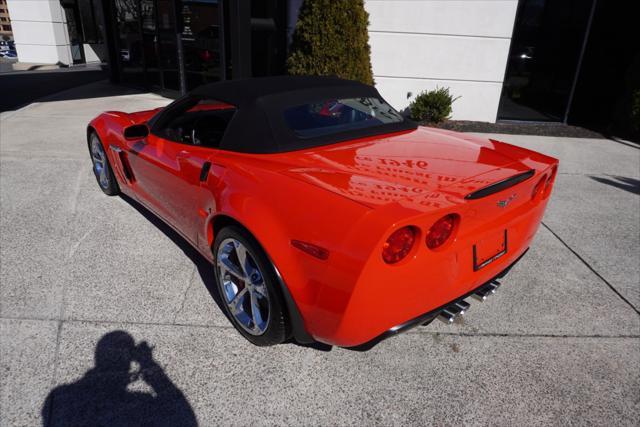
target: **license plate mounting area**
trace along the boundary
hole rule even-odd
[[[508,238],[507,231],[506,229],[502,231],[486,237],[473,245],[473,268],[475,272],[483,268],[492,262],[506,254],[508,249]]]

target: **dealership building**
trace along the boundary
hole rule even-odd
[[[453,105],[453,119],[493,122],[499,120],[571,122],[600,121],[605,126],[632,88],[640,88],[639,53],[635,2],[589,0],[365,0],[370,19],[369,32],[372,65],[376,85],[383,96],[398,109],[404,109],[419,92],[438,87],[448,87],[457,98]],[[144,87],[163,93],[178,94],[208,82],[284,73],[288,47],[302,0],[7,0],[18,56],[21,62],[73,64],[108,62],[112,81]]]

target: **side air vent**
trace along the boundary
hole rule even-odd
[[[118,153],[119,158],[123,167],[123,171],[127,180],[131,183],[135,182],[135,178],[133,174],[128,160],[127,155],[125,152],[122,151]]]
[[[111,144],[110,148],[116,155],[120,161],[122,168],[122,172],[126,180],[129,184],[134,183],[135,179],[128,161],[127,154],[119,147],[115,145]]]
[[[530,170],[513,176],[480,189],[465,196],[465,199],[472,200],[482,198],[501,191],[516,185],[530,178],[535,174],[535,170]]]

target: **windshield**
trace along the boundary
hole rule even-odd
[[[300,105],[284,110],[284,118],[287,125],[295,134],[299,138],[311,138],[325,136],[352,130],[369,128],[392,123],[400,123],[404,121],[401,115],[382,99],[371,97],[357,98],[332,99],[321,102]]]

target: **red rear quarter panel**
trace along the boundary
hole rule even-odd
[[[363,224],[370,209],[347,199],[288,177],[265,165],[264,155],[257,157],[220,152],[214,164],[226,169],[224,178],[225,186],[219,194],[217,215],[226,215],[238,221],[254,235],[276,266],[294,299],[304,319],[307,331],[315,337],[325,336],[328,330],[335,329],[348,302],[350,293],[368,257],[371,248],[379,238],[382,228],[377,233],[372,229],[363,234]],[[329,260],[319,260],[291,246],[291,239],[301,240],[330,250]],[[214,236],[210,235],[208,240],[211,244]]]

